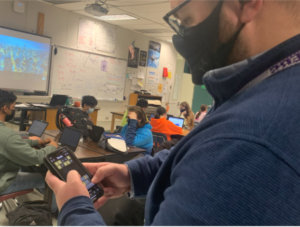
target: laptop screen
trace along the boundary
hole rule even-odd
[[[150,122],[153,117],[154,119],[154,114],[151,114],[149,118],[149,120]]]
[[[70,146],[76,148],[81,137],[81,133],[79,131],[73,130],[69,128],[65,127],[67,128],[64,128],[63,132],[60,138],[59,143],[63,146],[65,145]]]
[[[29,134],[31,134],[35,135],[39,137],[41,137],[43,133],[48,125],[48,123],[43,121],[35,120],[34,120],[28,131]]]
[[[51,99],[50,104],[52,106],[63,106],[65,105],[68,98],[68,96],[66,95],[53,95]]]
[[[182,128],[184,123],[184,119],[183,118],[169,117],[169,121],[173,122],[176,126],[178,126]]]

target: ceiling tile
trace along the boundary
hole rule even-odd
[[[171,10],[170,9],[169,2],[162,2],[164,3],[159,3],[155,4],[155,3],[139,5],[121,6],[117,6],[117,8],[133,13],[147,13],[152,12],[165,11],[166,13]]]
[[[153,23],[152,24],[142,25],[123,25],[121,26],[127,29],[133,30],[140,29],[165,29],[165,27],[161,25]]]
[[[162,3],[168,2],[169,1],[163,0],[153,0],[149,1],[149,0],[148,1],[140,0],[133,1],[123,0],[107,0],[107,4],[111,5],[112,6],[118,6],[116,7],[123,6],[133,6],[149,4]]]

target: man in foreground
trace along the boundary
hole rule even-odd
[[[93,182],[102,184],[107,194],[95,203],[96,207],[104,203],[107,198],[117,197],[129,191],[132,197],[147,196],[145,219],[145,225],[300,225],[300,151],[300,127],[298,126],[300,105],[298,99],[300,88],[300,50],[299,1],[275,1],[253,0],[245,1],[175,0],[170,2],[173,10],[164,18],[178,34],[172,38],[175,48],[188,62],[192,72],[193,82],[199,85],[203,82],[215,101],[215,105],[201,123],[174,147],[171,151],[165,150],[160,152],[154,157],[146,157],[131,161],[123,165],[109,163],[87,164],[87,168],[94,175]],[[46,180],[56,194],[59,208],[61,212],[58,220],[60,225],[104,225],[102,218],[94,208],[90,199],[76,172],[71,171],[66,184],[48,173]]]

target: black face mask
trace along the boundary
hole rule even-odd
[[[182,113],[187,110],[185,109],[181,109],[180,112]]]
[[[5,122],[7,122],[13,119],[15,115],[15,110],[10,110],[12,111],[11,115],[6,115],[5,120]]]
[[[181,56],[185,58],[191,70],[192,78],[194,84],[201,85],[203,84],[202,79],[205,73],[210,70],[220,68],[226,66],[229,55],[240,32],[242,27],[236,33],[228,42],[220,45],[218,42],[219,32],[219,24],[220,14],[222,6],[223,1],[221,0],[211,14],[204,21],[193,27],[185,28],[185,35],[183,38],[177,35],[173,35],[173,43],[176,49]]]

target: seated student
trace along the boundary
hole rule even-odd
[[[169,142],[171,139],[171,135],[183,134],[182,133],[182,128],[178,126],[177,126],[172,122],[167,120],[166,117],[167,119],[166,109],[163,107],[158,107],[153,119],[152,117],[150,123],[152,127],[152,132],[162,133],[166,135]]]
[[[41,189],[45,187],[44,177],[41,173],[33,172],[24,172],[24,169],[20,172],[21,167],[31,166],[43,163],[43,158],[48,154],[54,151],[58,147],[57,143],[49,139],[41,140],[37,137],[30,137],[36,140],[27,139],[22,139],[21,136],[9,128],[5,127],[4,122],[13,119],[15,112],[15,102],[17,98],[14,94],[0,89],[0,195],[10,194],[11,193],[24,190],[37,188]],[[44,145],[49,144],[45,148],[38,150],[31,147],[39,145]],[[56,202],[52,208],[52,212],[57,211]]]
[[[207,105],[203,104],[200,106],[200,111],[196,113],[195,117],[195,121],[197,122],[201,122],[206,115],[208,109]]]
[[[194,114],[191,109],[189,104],[186,102],[182,102],[180,105],[180,116],[178,116],[185,119],[184,124],[185,128],[189,129],[193,129],[194,127]]]
[[[152,128],[150,124],[148,122],[145,114],[142,108],[137,106],[133,106],[128,108],[128,124],[126,124],[123,128],[121,132],[121,134],[125,139],[127,145],[130,146],[135,146],[146,150],[146,155],[151,155],[152,150],[153,146],[153,139],[151,130]]]
[[[139,99],[137,102],[136,106],[138,106],[142,108],[144,112],[148,106],[148,101],[145,99]],[[127,124],[127,120],[128,110],[126,110],[124,114],[122,119],[121,126],[123,127]]]
[[[89,115],[89,114],[93,113],[94,110],[98,103],[98,102],[94,96],[83,96],[82,99],[82,110],[85,114],[88,119],[92,122],[92,120]]]

